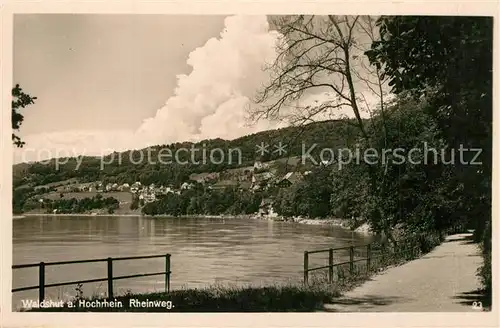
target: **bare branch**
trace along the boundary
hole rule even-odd
[[[358,101],[368,110],[371,117],[374,113],[371,97],[367,97],[368,92],[380,100],[383,111],[384,92],[384,82],[379,71],[368,65],[364,53],[375,39],[377,28],[372,18],[367,16],[328,16],[300,15],[282,17],[276,22],[277,30],[281,33],[275,61],[267,68],[271,75],[269,81],[260,91],[256,100],[259,106],[254,110],[261,117],[271,117],[276,118],[282,115],[288,118],[294,124],[303,124],[311,121],[323,113],[346,107],[350,107],[365,140],[369,140],[359,106]],[[328,101],[312,106],[302,101],[304,97],[314,93],[332,94]]]

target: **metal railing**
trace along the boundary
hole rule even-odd
[[[45,288],[88,283],[100,282],[107,281],[108,299],[113,299],[113,281],[118,280],[159,275],[165,275],[165,291],[170,292],[170,277],[171,275],[170,254],[159,255],[136,256],[128,257],[108,258],[84,260],[49,262],[43,262],[28,264],[13,265],[12,270],[19,269],[38,267],[39,275],[39,281],[38,285],[13,288],[12,292],[18,292],[37,289],[39,290],[39,301],[42,302],[45,298]],[[107,262],[107,277],[103,278],[89,279],[47,284],[45,282],[45,268],[49,266],[55,266],[86,263],[94,263],[97,262]],[[165,257],[165,271],[119,276],[113,276],[113,261],[135,260],[156,258],[160,258]]]
[[[345,265],[349,264],[349,270],[352,275],[354,268],[354,263],[362,261],[366,261],[367,269],[369,270],[371,263],[372,257],[371,250],[372,244],[367,244],[365,245],[356,245],[325,249],[309,251],[304,251],[304,271],[303,269],[304,277],[304,283],[308,285],[309,277],[309,272],[324,269],[328,269],[328,279],[329,283],[333,282],[334,271],[333,269],[338,266]],[[319,253],[325,253],[328,252],[328,265],[317,267],[309,268],[309,255]],[[338,263],[334,263],[334,252],[343,250],[349,250],[349,261],[346,261]],[[355,259],[355,248],[366,248],[366,257]]]
[[[396,263],[402,260],[408,260],[413,259],[421,253],[420,249],[418,245],[411,245],[399,246],[394,249],[385,248],[385,249],[379,247],[381,246],[372,242],[368,244],[346,246],[342,247],[325,249],[309,251],[305,251],[303,260],[304,266],[303,270],[304,278],[304,284],[308,285],[309,279],[309,272],[324,269],[328,269],[328,279],[329,283],[333,283],[334,272],[334,268],[340,266],[349,265],[349,272],[352,276],[355,270],[355,264],[361,262],[365,262],[367,274],[375,267],[385,267]],[[323,266],[309,268],[309,254],[328,253],[328,264]],[[348,250],[349,252],[349,260],[337,263],[334,263],[334,252]],[[362,257],[358,258],[356,256],[356,250],[366,250]],[[377,263],[373,263],[373,260],[377,260]]]

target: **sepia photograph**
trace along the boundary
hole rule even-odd
[[[157,14],[21,13],[13,14],[12,74],[12,158],[12,215],[11,312],[248,312],[401,313],[492,312],[492,305],[493,17],[426,15],[217,15]]]

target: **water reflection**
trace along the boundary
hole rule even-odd
[[[281,282],[301,278],[303,251],[321,248],[338,247],[351,244],[351,232],[337,227],[294,224],[269,221],[230,219],[171,218],[64,216],[47,216],[43,217],[29,217],[13,220],[13,260],[15,264],[39,262],[156,254],[172,253],[172,288],[187,287],[199,287],[217,282],[227,283],[262,284]],[[106,277],[105,263],[97,263],[47,268],[47,283],[101,277]],[[163,258],[137,261],[117,262],[114,272],[118,275],[160,271],[164,268]],[[150,291],[163,288],[163,276],[116,281],[117,290]],[[14,270],[13,279],[14,286],[36,285],[38,275],[35,269]],[[73,293],[74,286],[52,288],[46,295],[54,297]],[[87,294],[106,293],[105,284],[96,284],[83,287]],[[14,303],[24,297],[36,297],[36,291],[14,293]],[[354,233],[354,243],[367,242],[366,237]],[[324,264],[325,258],[311,258],[311,265],[318,263]]]

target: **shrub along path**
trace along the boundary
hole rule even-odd
[[[438,312],[475,311],[472,307],[473,302],[481,301],[481,296],[477,291],[481,287],[475,273],[482,262],[478,246],[471,241],[472,234],[455,234],[447,237],[445,241],[429,253],[420,258],[397,267],[393,267],[373,277],[362,285],[346,293],[331,304],[325,304],[325,311],[342,312]]]

